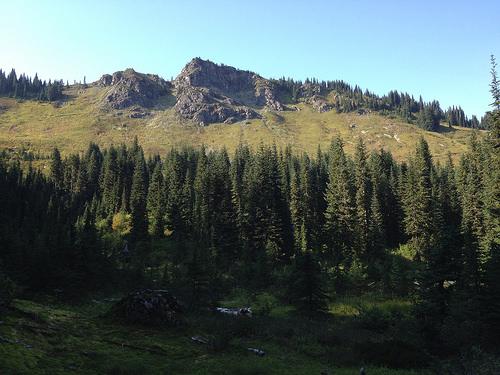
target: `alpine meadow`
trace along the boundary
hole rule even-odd
[[[500,30],[494,16],[500,9],[495,1],[473,4],[445,1],[441,5],[425,0],[416,8],[393,1],[344,3],[319,0],[268,3],[190,2],[23,1],[3,3],[0,56],[0,374],[134,374],[500,375],[500,81],[495,55],[499,55]],[[480,25],[459,27],[457,19],[481,17]]]

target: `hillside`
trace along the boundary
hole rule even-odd
[[[60,81],[39,82],[10,74],[7,87],[0,71],[0,373],[13,374],[274,374],[358,374],[367,375],[466,374],[500,374],[499,253],[499,187],[498,108],[491,112],[491,135],[474,137],[478,125],[456,109],[444,113],[437,101],[427,102],[394,91],[382,97],[338,81],[321,82],[266,79],[258,74],[194,58],[173,81],[128,69],[109,74],[90,84],[66,86]],[[500,93],[493,62],[492,94]],[[457,113],[466,127],[453,126]],[[461,162],[442,162],[450,154]],[[19,98],[19,82],[26,85]]]
[[[405,121],[395,114],[365,108],[356,110],[338,110],[339,102],[348,100],[333,89],[326,89],[318,83],[302,83],[291,98],[285,86],[252,73],[194,58],[172,83],[157,76],[138,73],[131,69],[104,76],[98,81],[87,86],[73,85],[63,89],[63,99],[53,102],[0,98],[0,148],[25,148],[35,153],[45,153],[56,146],[63,151],[83,151],[91,140],[103,146],[131,141],[136,135],[148,153],[162,153],[174,146],[205,144],[210,150],[226,146],[231,152],[239,142],[254,146],[260,143],[275,143],[279,146],[292,145],[296,151],[316,152],[317,146],[327,147],[332,137],[339,135],[345,140],[347,152],[351,152],[358,137],[363,137],[369,149],[383,148],[392,152],[398,160],[406,157],[420,136],[425,137],[435,158],[443,160],[449,151],[455,158],[464,151],[471,129],[459,127],[450,128],[441,123],[432,133]]]
[[[65,374],[69,372],[76,374],[163,374],[167,373],[184,374],[331,374],[346,375],[359,373],[358,358],[343,359],[341,350],[335,358],[335,348],[318,348],[317,340],[330,340],[333,344],[353,331],[355,317],[336,313],[335,318],[340,327],[334,332],[322,333],[321,324],[315,324],[312,329],[292,315],[288,315],[276,308],[271,317],[261,317],[244,323],[244,327],[255,326],[256,334],[236,336],[227,347],[213,348],[193,341],[189,338],[201,334],[216,334],[223,336],[220,332],[224,324],[234,325],[243,323],[208,314],[197,316],[190,316],[191,326],[172,329],[154,329],[142,326],[125,326],[104,320],[99,316],[109,309],[111,298],[84,303],[77,307],[52,301],[43,303],[24,300],[15,301],[14,307],[0,327],[0,337],[5,344],[0,346],[0,368],[12,374]],[[431,374],[426,370],[394,369],[371,365],[366,368],[370,375],[406,375]],[[290,323],[295,324],[296,330],[305,336],[301,340],[297,337],[289,338],[284,346],[283,330]],[[349,340],[350,345],[365,346],[371,333],[367,331],[357,340]],[[260,357],[245,349],[251,345],[265,350],[266,355]],[[344,305],[357,312],[349,303],[354,303],[347,299],[331,307],[337,310]],[[400,301],[384,303],[374,301],[374,306],[381,306],[386,309]],[[278,326],[277,319],[286,319]]]

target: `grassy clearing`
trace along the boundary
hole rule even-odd
[[[57,105],[32,101],[18,101],[8,98],[0,98],[0,148],[14,148],[23,146],[35,153],[46,153],[56,146],[66,153],[85,150],[90,140],[104,146],[125,142],[130,143],[136,135],[147,153],[163,153],[173,146],[192,145],[196,146],[204,144],[210,149],[225,147],[232,152],[239,143],[255,146],[261,143],[276,143],[280,148],[288,144],[293,145],[296,152],[306,151],[314,156],[319,144],[325,150],[334,136],[339,135],[344,139],[347,152],[353,152],[355,143],[360,136],[364,139],[369,149],[377,150],[381,148],[391,151],[398,160],[404,159],[412,152],[419,137],[424,136],[428,141],[434,157],[443,161],[449,151],[456,160],[466,149],[466,144],[471,131],[463,128],[450,129],[443,126],[440,132],[427,132],[398,120],[376,114],[360,115],[356,113],[338,114],[333,111],[319,114],[306,104],[296,105],[301,110],[278,113],[264,111],[262,120],[252,120],[229,125],[225,124],[215,124],[205,127],[200,127],[179,118],[172,108],[175,99],[169,96],[162,99],[156,108],[151,110],[151,117],[132,119],[128,110],[114,111],[105,111],[100,108],[105,89],[92,86],[81,90],[71,88],[65,93],[69,99]]]
[[[185,327],[173,329],[151,329],[133,326],[124,326],[99,317],[112,304],[107,300],[95,301],[76,306],[69,306],[51,301],[37,302],[25,300],[16,300],[12,311],[3,317],[0,326],[0,368],[2,374],[213,374],[320,374],[323,370],[330,374],[358,374],[361,362],[347,363],[359,360],[346,350],[343,341],[348,340],[348,349],[353,339],[360,342],[364,340],[363,334],[370,335],[369,331],[361,330],[355,336],[347,325],[338,327],[329,321],[311,321],[298,317],[282,306],[274,306],[269,316],[240,321],[207,313],[188,316],[189,324]],[[367,365],[367,375],[407,375],[426,374],[424,370],[397,370]],[[193,335],[220,338],[231,343],[218,348],[194,343],[189,339]],[[344,299],[333,306],[331,311],[336,311],[341,304],[354,306],[360,300]],[[259,357],[245,349],[254,346],[267,352],[264,357]]]

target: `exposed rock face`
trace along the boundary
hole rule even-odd
[[[321,113],[329,111],[333,108],[333,105],[327,101],[325,97],[322,94],[321,85],[314,83],[304,83],[300,88],[298,94],[298,98],[309,104],[317,111]]]
[[[194,120],[202,124],[207,124],[217,122],[232,122],[261,117],[259,113],[251,107],[265,107],[269,109],[279,111],[284,110],[284,106],[277,99],[273,83],[253,73],[195,58],[188,64],[184,68],[174,82],[177,98],[175,108],[182,117]]]
[[[220,122],[231,123],[247,119],[260,118],[260,115],[254,110],[248,107],[244,106],[230,98],[219,95],[205,88],[186,86],[178,89],[177,94],[177,101],[174,107],[182,117],[194,120],[202,125]]]
[[[290,89],[276,80],[268,80],[252,72],[237,69],[223,64],[219,65],[196,57],[188,63],[173,82],[168,82],[156,75],[138,73],[131,69],[103,75],[96,84],[106,89],[102,105],[106,108],[128,109],[130,118],[142,118],[151,116],[151,112],[147,110],[157,104],[160,97],[169,94],[174,94],[176,98],[174,109],[183,118],[192,120],[202,125],[214,123],[230,123],[262,117],[259,111],[265,109],[276,111],[293,110],[284,105],[280,98],[290,101]],[[306,102],[319,112],[325,112],[334,108],[325,97],[320,84],[308,81],[302,85],[294,95],[294,102],[299,101]]]
[[[109,88],[104,100],[104,104],[115,109],[121,109],[136,105],[144,107],[150,107],[154,105],[156,100],[160,97],[167,94],[171,88],[171,84],[163,79],[156,75],[144,74],[136,72],[132,69],[128,69],[124,71],[115,72],[112,76],[108,74],[103,75],[98,82],[98,85]]]
[[[111,85],[112,80],[112,76],[109,74],[104,74],[97,83],[101,86],[107,86]]]
[[[309,98],[306,99],[306,103],[311,104],[313,108],[317,111],[321,113],[329,111],[333,108],[331,104],[327,102],[325,98],[319,95],[314,95]]]

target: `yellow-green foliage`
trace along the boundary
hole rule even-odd
[[[115,232],[116,230],[120,235],[124,236],[130,234],[131,228],[131,215],[124,212],[118,212],[113,216],[112,223],[112,228]]]
[[[163,153],[174,146],[206,144],[208,149],[216,149],[224,146],[231,152],[240,143],[256,146],[262,143],[275,143],[279,146],[292,145],[296,152],[306,151],[314,155],[319,144],[325,150],[334,136],[339,135],[344,139],[346,152],[353,152],[357,138],[362,137],[369,149],[377,150],[381,148],[391,151],[397,159],[404,159],[413,150],[417,139],[422,135],[427,139],[434,157],[443,161],[449,151],[455,158],[466,150],[466,142],[471,131],[463,128],[450,129],[442,126],[439,132],[428,132],[397,119],[370,113],[361,115],[356,113],[339,114],[334,111],[319,113],[304,103],[295,106],[300,110],[280,112],[262,111],[263,118],[231,124],[217,124],[201,127],[180,118],[173,109],[174,98],[169,96],[150,111],[152,116],[141,118],[129,118],[130,110],[103,110],[102,101],[105,89],[93,86],[84,89],[75,87],[66,90],[67,100],[58,104],[29,101],[18,102],[9,98],[0,98],[0,148],[25,147],[32,152],[48,153],[55,145],[65,153],[85,150],[91,140],[102,146],[131,142],[136,135],[147,153]]]

